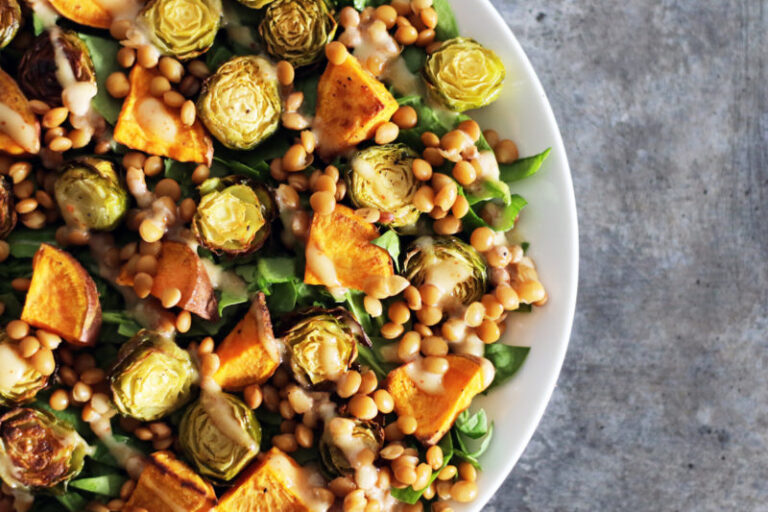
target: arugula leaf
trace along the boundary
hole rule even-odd
[[[484,357],[491,361],[496,370],[494,379],[490,386],[486,389],[485,393],[496,387],[501,385],[514,376],[523,364],[530,350],[530,347],[511,346],[500,343],[485,345]]]
[[[488,425],[487,416],[484,410],[482,409],[476,413],[471,415],[468,409],[460,414],[457,418],[455,425],[458,431],[470,438],[475,439],[481,438],[487,434],[489,429]]]
[[[264,181],[269,175],[269,165],[263,161],[258,162],[255,166],[248,165],[239,161],[233,160],[228,160],[215,156],[214,161],[227,167],[231,171],[235,173],[252,177],[260,181]]]
[[[499,164],[500,172],[500,179],[505,182],[509,183],[523,179],[537,173],[540,169],[543,163],[551,152],[551,147],[536,155],[520,159],[510,164]]]
[[[396,271],[399,272],[400,268],[399,257],[401,252],[400,239],[397,233],[392,228],[378,238],[374,239],[371,243],[385,249],[391,257],[394,263]]]
[[[249,298],[247,293],[243,292],[244,293],[234,293],[229,290],[222,290],[219,297],[218,302],[218,312],[221,317],[225,308],[229,306],[241,304],[247,302]]]
[[[15,258],[32,258],[43,242],[55,245],[55,227],[50,227],[38,230],[24,229],[16,229],[6,238],[6,242],[10,245],[10,254]]]
[[[457,22],[452,8],[447,0],[434,0],[432,6],[438,14],[438,24],[435,30],[437,40],[441,41],[445,41],[459,36],[459,31]]]
[[[299,278],[296,268],[296,259],[288,257],[273,257],[269,258],[261,258],[257,264],[257,269],[261,278],[267,283],[281,283],[290,281]]]
[[[110,125],[114,125],[118,118],[122,105],[122,100],[114,98],[107,92],[106,79],[114,72],[121,70],[117,62],[117,56],[120,46],[115,40],[84,33],[78,33],[79,37],[85,42],[94,65],[97,84],[97,94],[92,100],[92,106]]]
[[[119,474],[111,474],[87,478],[82,478],[69,482],[69,486],[92,493],[112,497],[119,496],[121,487],[127,479],[123,476]]]
[[[443,465],[437,470],[433,472],[429,482],[430,486],[436,479],[441,470],[447,466],[450,462],[455,453],[451,433],[447,433],[438,444],[443,452]],[[429,484],[423,489],[417,492],[410,486],[401,489],[395,488],[391,489],[392,496],[401,501],[412,505],[419,501]]]
[[[299,292],[297,283],[290,281],[286,282],[275,283],[272,287],[271,292],[267,297],[267,302],[269,309],[275,313],[286,313],[294,310],[299,299]]]

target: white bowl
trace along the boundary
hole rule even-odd
[[[538,175],[513,184],[512,191],[526,198],[529,204],[523,211],[515,232],[530,244],[529,255],[534,259],[541,280],[548,292],[550,302],[531,313],[513,313],[502,341],[507,344],[532,347],[527,360],[517,375],[502,387],[474,401],[472,409],[484,408],[495,424],[494,438],[488,451],[481,459],[483,470],[478,479],[479,495],[477,501],[464,506],[453,506],[456,511],[479,511],[489,501],[508,475],[530,440],[542,416],[557,381],[569,340],[576,300],[578,265],[578,233],[576,208],[570,172],[560,132],[545,93],[527,57],[513,34],[489,0],[451,0],[462,36],[471,37],[495,51],[506,64],[507,78],[500,99],[485,109],[469,113],[484,127],[496,129],[502,138],[510,138],[517,143],[521,156],[530,156],[552,146],[552,152]]]

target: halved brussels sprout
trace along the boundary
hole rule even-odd
[[[230,176],[225,178],[212,178],[205,181],[199,188],[201,198],[192,223],[194,233],[201,245],[218,254],[239,255],[252,253],[260,248],[266,241],[271,231],[271,223],[278,212],[272,195],[267,188],[246,177],[238,176]]]
[[[67,165],[57,179],[54,187],[55,197],[63,217],[69,225],[82,229],[109,230],[116,228],[126,213],[129,205],[128,192],[121,182],[114,165],[111,161],[92,157],[84,157]]]
[[[13,187],[13,183],[9,176],[5,175],[0,175],[0,239],[6,238],[14,228],[16,224],[18,216],[15,210]]]
[[[299,67],[314,63],[323,57],[325,45],[333,40],[337,28],[337,24],[329,7],[325,0],[278,0],[271,3],[266,10],[265,15],[259,26],[259,31],[263,39],[267,52],[278,60],[285,60],[289,62],[295,67]]]
[[[192,59],[204,53],[212,46],[221,23],[222,7],[220,0],[151,0],[141,11],[140,18],[149,31],[150,37],[155,46],[164,54],[171,55],[182,60]]]
[[[67,482],[79,474],[83,467],[85,456],[89,450],[88,444],[75,430],[72,426],[46,411],[29,408],[16,408],[0,417],[0,476],[4,483],[15,489],[34,490],[48,489]]]
[[[204,392],[198,400],[186,409],[179,428],[179,441],[186,454],[196,465],[201,475],[208,476],[223,482],[231,480],[258,454],[261,438],[261,427],[252,410],[243,402],[235,396],[223,392],[216,393]]]
[[[350,185],[349,190],[352,201],[359,207],[369,207],[393,214],[394,218],[390,225],[394,227],[407,227],[415,225],[421,213],[413,204],[413,197],[419,185],[412,171],[413,160],[419,156],[416,152],[404,144],[397,143],[370,147],[358,152],[351,161],[352,170],[349,176]]]
[[[167,415],[183,406],[191,400],[193,393],[193,384],[198,380],[198,373],[187,351],[181,349],[169,338],[143,329],[120,348],[117,360],[110,374],[110,384],[114,403],[121,413],[143,421],[152,421]]]
[[[73,31],[62,29],[58,29],[54,36],[57,40],[55,49],[51,34],[44,32],[37,37],[32,45],[25,51],[18,68],[17,82],[28,98],[40,100],[52,107],[62,106],[62,87],[57,76],[57,51],[61,51],[66,58],[77,82],[87,82],[96,83],[94,66],[86,45]]]
[[[286,318],[279,328],[278,335],[282,337],[290,353],[290,364],[296,380],[303,385],[307,386],[335,380],[343,374],[357,358],[358,352],[357,343],[363,343],[370,346],[370,341],[362,328],[349,311],[340,307],[331,309],[311,308]]]
[[[429,93],[437,101],[453,111],[459,112],[488,105],[497,99],[500,94],[505,75],[504,65],[499,57],[491,50],[468,38],[457,37],[446,41],[428,57],[423,71]]]
[[[344,439],[340,444],[339,439],[335,439],[328,428],[325,429],[318,445],[322,466],[330,474],[334,476],[343,476],[355,474],[355,469],[345,453],[345,447],[353,446],[356,452],[364,447],[377,455],[384,443],[384,430],[380,424],[373,422],[354,420],[349,421],[354,421],[355,425],[351,435],[352,439]]]
[[[471,246],[452,236],[422,236],[415,241],[405,260],[403,274],[415,287],[425,284],[431,284],[437,287],[442,295],[441,304],[448,307],[459,304],[466,305],[481,299],[486,290],[487,278],[486,266],[480,254]]]
[[[48,383],[48,377],[41,374],[24,358],[20,355],[17,342],[8,337],[4,331],[0,331],[0,359],[3,369],[0,373],[0,406],[9,407],[31,401],[39,391],[43,389]]]
[[[221,66],[214,75],[210,76],[205,82],[197,104],[199,116],[210,132],[226,147],[244,150],[251,149],[274,133],[279,126],[281,111],[281,103],[275,66],[265,58],[251,55],[232,58]]]
[[[0,0],[0,49],[6,46],[12,41],[21,25],[22,15],[20,4],[15,0]]]
[[[242,4],[250,8],[255,9],[260,9],[266,6],[275,0],[237,0]]]

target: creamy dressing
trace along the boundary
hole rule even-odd
[[[27,123],[24,119],[22,115],[4,103],[0,102],[0,132],[3,132],[26,151],[34,154],[39,152],[40,148],[40,142],[38,132],[35,125]]]
[[[385,68],[383,77],[386,82],[394,88],[396,92],[403,96],[416,95],[423,95],[423,83],[418,76],[411,72],[407,65],[405,59],[399,55],[396,59],[390,60]]]
[[[306,248],[306,260],[310,270],[322,283],[329,288],[337,288],[342,287],[338,279],[336,270],[332,260],[318,247],[316,243],[310,241]]]
[[[485,344],[478,336],[473,333],[471,333],[458,341],[450,343],[453,352],[459,354],[471,355],[473,356],[482,357],[485,349]]]
[[[293,463],[291,459],[285,456],[280,455],[269,458],[269,463],[275,473],[280,475],[286,487],[296,493],[298,499],[306,508],[310,512],[327,512],[330,508],[330,504],[318,498],[313,489],[317,487],[325,487],[326,483],[320,474],[307,468],[301,467]]]
[[[21,489],[13,489],[12,492],[14,511],[17,512],[26,512],[31,509],[34,502],[34,497],[32,493],[28,491]]]
[[[247,288],[246,284],[235,272],[225,269],[206,258],[200,258],[213,287],[216,289],[235,295],[243,295],[247,294]]]
[[[0,361],[2,361],[0,368],[0,390],[4,390],[9,391],[21,381],[25,373],[32,369],[28,362],[20,356],[13,346],[8,343],[2,343],[0,346]]]
[[[428,372],[424,367],[424,359],[420,358],[412,361],[405,366],[405,374],[413,381],[417,388],[430,395],[438,395],[445,392],[443,385],[443,374]]]
[[[212,377],[204,377],[201,382],[201,403],[206,412],[213,423],[220,432],[229,439],[250,451],[258,451],[258,446],[254,441],[247,433],[241,424],[236,418],[231,404],[225,399],[221,388]]]
[[[178,130],[175,118],[168,110],[164,103],[158,99],[153,97],[148,97],[141,99],[138,103],[136,113],[136,118],[139,125],[147,132],[159,139],[171,142],[175,140],[177,135]]]
[[[483,151],[480,151],[475,159],[471,160],[471,162],[477,173],[478,181],[483,180],[499,180],[500,172],[498,162],[493,151],[487,150]]]

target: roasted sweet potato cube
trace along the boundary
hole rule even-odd
[[[110,13],[101,3],[96,0],[50,0],[50,3],[60,15],[70,20],[80,24],[96,28],[109,29],[112,22],[112,17]]]
[[[332,503],[323,503],[320,498],[314,495],[312,490],[313,486],[324,486],[322,478],[301,467],[290,457],[277,448],[273,448],[244,471],[229,491],[223,495],[216,510],[218,512],[305,512],[328,509]]]
[[[322,158],[327,160],[365,140],[372,138],[380,125],[388,121],[398,108],[397,100],[390,94],[385,85],[364,69],[356,58],[349,56],[341,66],[329,63],[318,84],[318,94],[315,121],[319,140],[317,150]]]
[[[169,157],[179,161],[203,163],[210,165],[213,155],[213,145],[211,139],[198,119],[189,127],[182,124],[180,116],[180,110],[167,107],[161,99],[150,94],[150,84],[153,78],[160,75],[159,71],[146,69],[136,64],[130,74],[130,93],[124,101],[114,132],[114,139],[130,148],[152,154]]]
[[[279,351],[273,331],[269,313],[267,308],[264,294],[260,292],[257,296],[248,312],[216,349],[216,353],[219,357],[220,365],[214,377],[221,387],[228,391],[239,391],[252,384],[261,384],[273,375],[280,363]]]
[[[47,244],[42,244],[33,258],[33,274],[21,316],[22,320],[35,327],[57,334],[70,343],[76,345],[93,345],[98,337],[101,325],[101,308],[95,283],[79,262],[66,252]]]
[[[315,215],[312,221],[307,248],[307,264],[305,270],[305,284],[326,284],[317,276],[309,262],[314,258],[328,258],[335,269],[339,286],[359,290],[363,289],[367,280],[373,276],[387,277],[394,274],[391,258],[385,249],[369,243],[380,235],[376,227],[357,216],[351,208],[338,204],[330,215]]]
[[[0,152],[13,155],[35,154],[39,152],[40,146],[40,126],[38,121],[31,109],[28,101],[16,82],[12,77],[0,69]]]
[[[395,409],[398,416],[412,416],[417,420],[418,426],[414,435],[425,445],[436,445],[453,424],[458,415],[469,406],[474,396],[485,389],[488,385],[480,359],[472,356],[458,355],[448,355],[449,370],[443,375],[442,382],[437,385],[429,378],[422,380],[423,371],[417,362],[411,362],[401,366],[389,373],[386,384],[387,389],[394,399]]]
[[[177,512],[181,510],[189,512],[208,512],[213,510],[217,502],[215,493],[211,485],[204,480],[184,463],[177,459],[170,451],[158,451],[150,455],[134,490],[126,504],[126,509],[143,508],[152,512]]]

